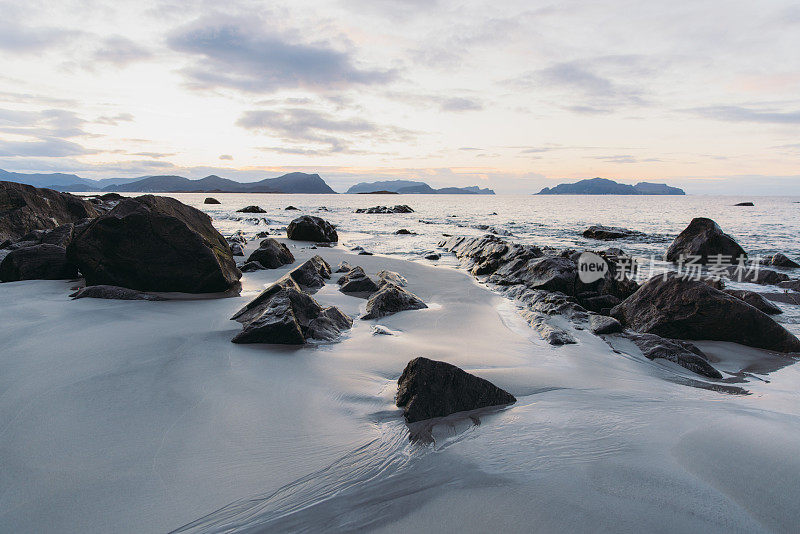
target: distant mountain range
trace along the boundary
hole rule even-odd
[[[225,192],[248,193],[305,193],[332,194],[336,193],[319,175],[296,172],[255,182],[243,183],[213,175],[197,180],[191,180],[185,177],[170,175],[129,178],[115,178],[96,180],[82,178],[76,175],[59,173],[47,174],[30,174],[9,172],[0,170],[0,180],[16,182],[63,191],[108,192],[149,192],[158,193],[181,192]]]
[[[435,189],[430,186],[426,183],[418,181],[400,180],[392,180],[390,181],[364,182],[351,186],[346,193],[353,194],[379,192],[392,192],[400,194],[472,194],[495,195],[494,191],[487,188],[482,189],[477,186],[463,187],[450,187]]]
[[[560,184],[552,188],[546,187],[536,194],[543,195],[686,195],[682,189],[663,184],[640,182],[635,185],[622,184],[609,179],[599,178],[580,180],[576,183]]]

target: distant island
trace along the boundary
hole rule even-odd
[[[392,180],[390,181],[364,182],[351,186],[346,192],[350,194],[388,193],[409,194],[470,194],[495,195],[494,191],[487,188],[479,188],[478,186],[462,187],[449,187],[437,189],[433,188],[425,182],[405,180]]]
[[[213,175],[197,180],[192,180],[181,176],[165,175],[130,178],[116,178],[97,180],[82,178],[76,175],[59,173],[45,174],[32,174],[9,172],[0,169],[0,180],[22,183],[62,191],[168,193],[182,192],[249,193],[294,193],[335,194],[334,190],[317,174],[311,174],[296,172],[254,182],[243,183]]]
[[[663,184],[644,182],[640,182],[635,185],[622,184],[609,179],[599,178],[580,180],[576,183],[560,184],[552,188],[546,187],[536,194],[543,195],[686,195],[682,189]]]

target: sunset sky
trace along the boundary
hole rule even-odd
[[[212,173],[246,182],[295,170],[317,172],[339,191],[356,182],[395,178],[421,179],[437,187],[479,185],[504,193],[530,192],[565,181],[600,176],[631,183],[641,180],[665,182],[693,193],[800,194],[800,5],[796,2],[681,1],[493,2],[430,0],[367,0],[268,2],[231,1],[41,2],[0,2],[0,169],[24,172],[69,172],[93,179],[176,173],[195,179]]]

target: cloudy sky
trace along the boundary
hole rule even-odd
[[[0,1],[0,169],[25,172],[60,171],[96,178],[178,173],[195,179],[212,173],[246,181],[298,170],[318,172],[338,191],[357,181],[400,178],[422,179],[436,186],[480,185],[504,193],[527,192],[572,179],[600,176],[631,182],[647,179],[681,186],[691,193],[800,193],[800,5],[795,1],[555,1],[362,0],[269,2],[231,1]]]

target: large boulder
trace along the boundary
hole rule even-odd
[[[85,230],[75,237],[67,249],[67,258],[78,266],[88,285],[111,285],[146,291],[201,293],[226,291],[239,280],[241,273],[236,267],[229,244],[212,225],[210,217],[202,212],[169,197],[145,195],[123,200],[115,208],[91,222]]]
[[[309,290],[316,290],[324,286],[327,279],[331,279],[331,267],[321,256],[316,255],[289,272],[287,276],[297,283],[301,288]]]
[[[368,276],[360,266],[356,266],[339,278],[337,282],[342,293],[351,294],[358,296],[368,296],[378,290],[378,285],[373,279]]]
[[[66,251],[63,247],[49,244],[40,244],[14,250],[5,256],[0,264],[0,282],[40,279],[51,280],[69,279],[78,277],[77,267],[67,260]]]
[[[218,200],[212,197],[208,197],[204,199],[204,204],[209,205],[217,205],[222,203]]]
[[[727,341],[778,352],[800,352],[800,341],[765,313],[737,298],[700,281],[692,280],[672,274],[655,276],[642,285],[637,292],[611,310],[611,314],[629,328],[642,333],[649,333],[668,338],[684,340],[710,340]]]
[[[266,268],[271,269],[275,269],[285,265],[291,264],[296,260],[286,245],[271,238],[268,238],[261,241],[259,248],[252,253],[247,260],[247,262],[252,262],[256,261]]]
[[[392,283],[387,283],[376,292],[371,295],[366,306],[366,313],[360,318],[366,320],[378,318],[396,313],[401,311],[421,309],[429,307],[422,300],[412,293]]]
[[[333,341],[344,331],[352,327],[352,319],[335,307],[324,308],[314,299],[302,291],[292,279],[285,277],[268,288],[231,318],[243,324],[243,330],[232,339],[233,343],[304,344],[309,338],[324,341]]]
[[[714,261],[714,256],[721,255],[727,257],[725,263],[734,262],[740,257],[746,257],[747,255],[743,248],[730,236],[724,233],[717,223],[707,218],[695,218],[675,239],[668,249],[665,256],[666,261],[675,262],[695,256],[700,258],[698,262],[704,264]]]
[[[321,218],[315,216],[305,215],[291,221],[287,228],[287,235],[289,239],[303,241],[326,242],[338,242],[338,235],[333,225]]]
[[[96,217],[99,213],[93,204],[74,195],[12,182],[0,181],[0,243],[5,240],[16,241],[33,230],[43,230],[52,229],[64,224],[77,222],[83,219]]]
[[[398,388],[396,396],[396,405],[403,409],[403,414],[408,424],[436,417],[442,417],[455,413],[493,406],[502,406],[515,403],[517,398],[486,380],[468,373],[449,363],[418,357],[409,362],[398,381]]]
[[[602,240],[611,240],[625,238],[639,235],[643,235],[639,232],[620,227],[614,227],[599,225],[592,225],[583,232],[583,236],[587,238]]]
[[[693,344],[678,340],[668,339],[652,334],[639,334],[631,333],[626,336],[638,347],[645,357],[651,360],[659,358],[673,362],[693,372],[706,377],[716,379],[722,379],[722,374],[709,364],[704,353]]]

